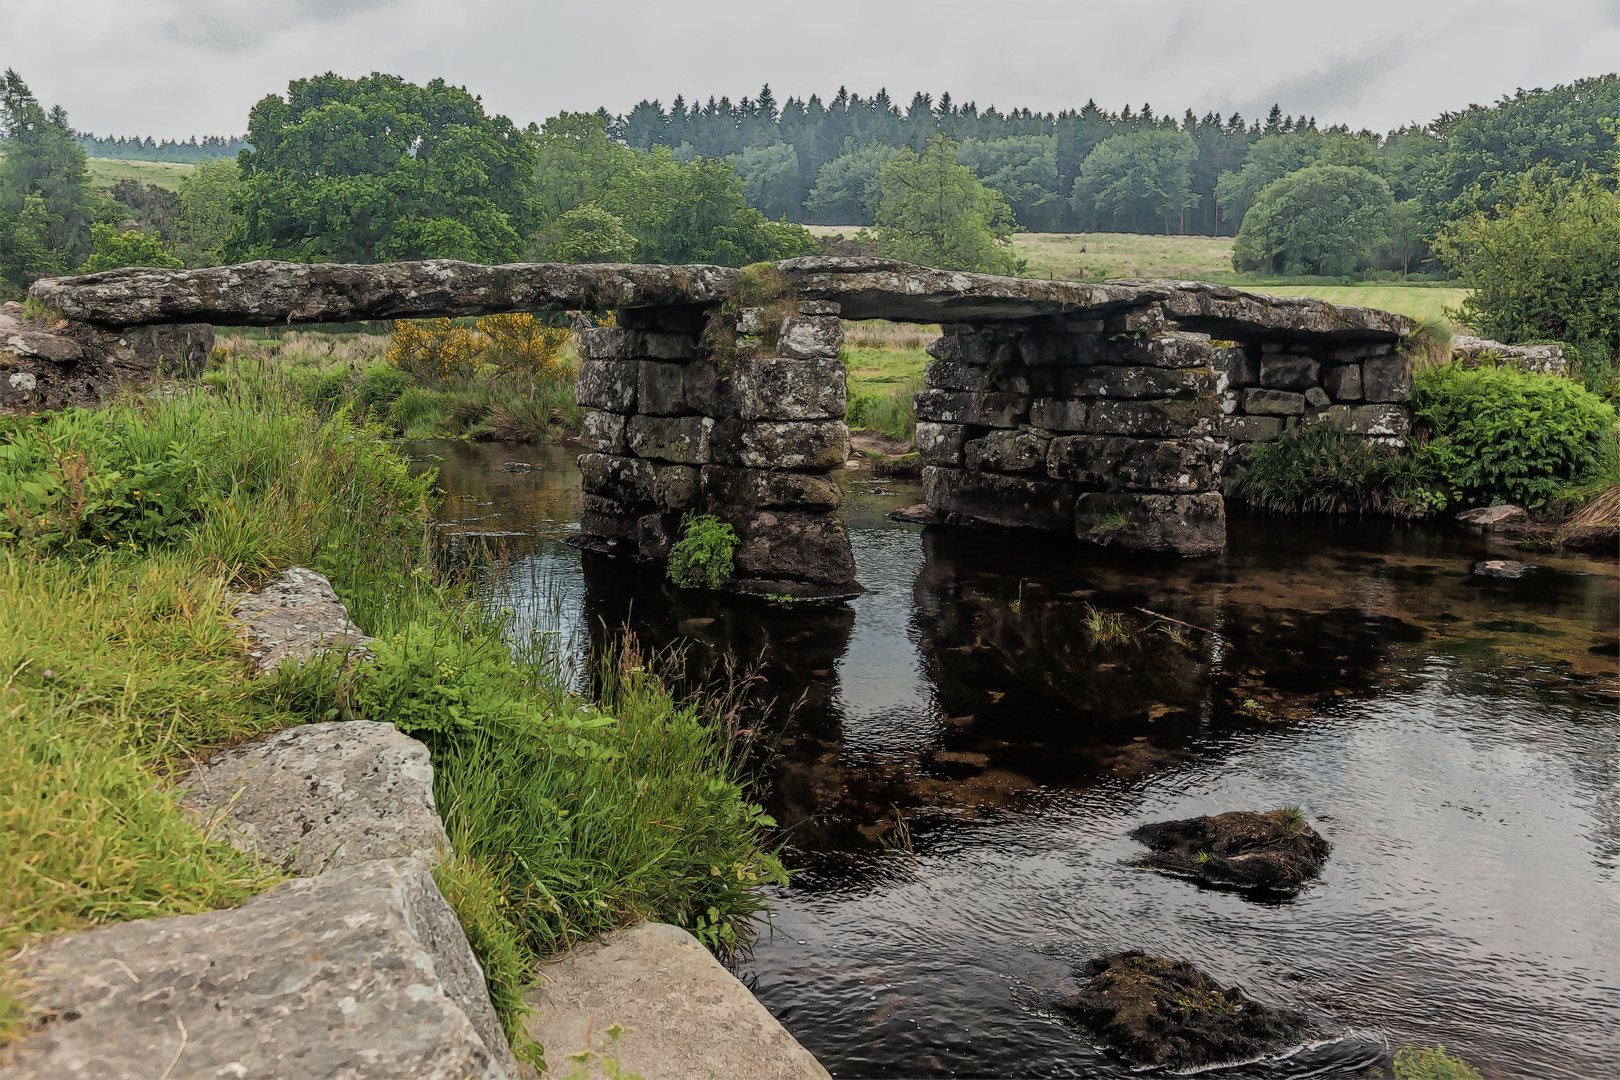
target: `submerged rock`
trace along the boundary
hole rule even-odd
[[[1493,559],[1485,560],[1475,564],[1473,568],[1473,573],[1480,576],[1511,579],[1523,577],[1533,569],[1532,565],[1512,560]]]
[[[1147,866],[1187,874],[1214,884],[1293,891],[1318,874],[1332,846],[1304,821],[1296,808],[1261,812],[1238,811],[1183,820],[1146,824],[1130,835],[1153,851],[1143,862]]]
[[[1254,1059],[1301,1040],[1307,1021],[1301,1013],[1267,1006],[1248,998],[1240,988],[1221,989],[1193,965],[1131,951],[1096,958],[1076,973],[1089,977],[1088,985],[1077,993],[1051,1001],[1052,1006],[1092,1031],[1099,1041],[1137,1064],[1186,1069]]]

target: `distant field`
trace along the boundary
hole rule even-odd
[[[93,182],[97,187],[110,188],[120,180],[133,179],[146,184],[173,191],[178,190],[180,180],[190,173],[195,166],[189,164],[166,162],[133,161],[117,159],[89,158],[88,167]]]
[[[1458,307],[1470,290],[1459,288],[1407,286],[1381,283],[1364,285],[1344,286],[1323,286],[1311,285],[1295,286],[1269,285],[1239,286],[1250,291],[1288,296],[1314,296],[1339,305],[1368,307],[1394,312],[1418,319],[1436,319],[1442,317],[1444,307]]]

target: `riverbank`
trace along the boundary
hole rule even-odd
[[[718,949],[746,945],[764,908],[759,886],[786,877],[766,846],[771,821],[747,801],[728,732],[706,721],[703,701],[680,701],[658,677],[656,660],[627,643],[602,667],[591,702],[574,695],[540,656],[508,647],[505,618],[466,604],[468,582],[438,569],[429,521],[437,499],[433,472],[414,474],[382,430],[339,410],[322,420],[303,406],[296,381],[261,367],[251,374],[216,370],[206,388],[181,388],[162,398],[125,397],[106,409],[7,419],[0,471],[0,640],[12,661],[3,690],[7,724],[0,738],[0,811],[9,823],[0,847],[0,948],[10,957],[48,937],[113,921],[227,908],[278,883],[283,875],[206,836],[187,818],[171,785],[194,762],[259,734],[320,719],[386,719],[431,747],[436,797],[458,859],[440,881],[473,942],[508,1034],[520,1032],[536,960],[585,936],[650,918],[685,926]],[[376,638],[375,661],[343,673],[328,661],[250,681],[229,596],[294,563],[326,573],[362,631]],[[28,1020],[28,998],[10,966],[0,976],[0,1043]]]

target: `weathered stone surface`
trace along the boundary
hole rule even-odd
[[[792,359],[836,359],[842,346],[843,334],[841,320],[834,316],[799,316],[785,318],[780,327],[777,349],[781,356]]]
[[[242,626],[247,657],[256,673],[271,672],[286,660],[303,661],[320,654],[363,650],[373,639],[366,636],[349,620],[346,609],[325,576],[303,567],[289,567],[260,590],[234,597],[232,615]]]
[[[583,449],[609,454],[625,454],[628,448],[626,433],[626,417],[622,414],[603,411],[586,412],[582,419],[580,442]]]
[[[676,513],[697,506],[701,492],[701,476],[699,467],[685,465],[660,465],[654,467],[653,501],[662,511]]]
[[[629,359],[631,355],[629,338],[632,331],[615,325],[614,327],[592,327],[578,331],[579,350],[582,356],[588,359],[598,360]]]
[[[855,580],[855,567],[844,522],[834,513],[779,509],[761,509],[752,513],[728,519],[738,534],[739,543],[734,553],[735,576],[741,579],[794,580],[834,586],[852,585]]]
[[[1221,418],[1220,406],[1212,395],[1199,399],[1128,401],[1100,400],[1092,402],[1088,413],[1087,428],[1090,433],[1140,436],[1145,437],[1167,437],[1215,433]]]
[[[627,415],[636,411],[638,386],[640,381],[640,366],[637,362],[620,360],[584,360],[578,366],[576,377],[576,400],[581,406],[602,409]]]
[[[1530,515],[1522,508],[1507,504],[1468,509],[1456,515],[1455,519],[1459,524],[1482,531],[1490,531],[1500,525],[1512,523],[1529,522]]]
[[[668,924],[644,923],[579,947],[543,968],[541,987],[529,997],[537,1012],[529,1033],[547,1047],[549,1064],[586,1049],[604,1051],[603,1029],[610,1018],[627,1030],[618,1047],[623,1071],[657,1080],[705,1080],[746,1077],[752,1080],[827,1080],[828,1073],[723,966],[686,931]]]
[[[1028,430],[999,430],[966,442],[964,449],[967,468],[1002,473],[1045,473],[1048,448],[1052,441],[1051,435]]]
[[[1222,453],[1221,443],[1215,438],[1153,439],[1095,436],[1067,436],[1052,440],[1046,462],[1048,474],[1055,478],[1074,481],[1084,486],[1114,490],[1174,493],[1209,491],[1219,482]]]
[[[1026,395],[1051,395],[1059,393],[1061,368],[1043,366],[1033,367],[1022,364],[1015,364],[988,369],[991,390]]]
[[[651,331],[632,331],[627,334],[626,343],[629,356],[664,361],[685,361],[693,359],[696,354],[696,337],[690,333]]]
[[[986,427],[1017,427],[1028,415],[1031,399],[1026,395],[1002,393],[975,393],[924,388],[915,395],[914,405],[918,419],[944,423],[955,423]]]
[[[1088,402],[1073,398],[1038,397],[1032,401],[1029,413],[1029,421],[1033,426],[1047,430],[1078,432],[1086,430],[1088,421]]]
[[[206,368],[214,339],[213,327],[206,324],[110,329],[62,320],[25,322],[20,303],[9,302],[0,306],[0,408],[35,411],[73,406],[96,407],[122,383],[147,384],[157,374],[195,374]]]
[[[1464,335],[1455,335],[1452,341],[1452,359],[1461,361],[1464,368],[1505,364],[1524,372],[1560,375],[1568,374],[1568,362],[1561,344],[1522,345],[1507,345],[1497,341]]]
[[[843,503],[842,487],[826,473],[791,472],[774,469],[741,468],[722,464],[709,464],[701,470],[702,496],[714,513],[724,510],[747,511],[765,508],[791,508],[811,510],[837,510]]]
[[[989,371],[986,367],[953,360],[939,360],[927,365],[925,372],[925,386],[932,388],[976,392],[988,390],[990,386]]]
[[[657,417],[636,415],[627,421],[627,440],[631,450],[638,456],[680,464],[704,464],[709,460],[711,435],[716,422],[708,417],[697,416],[681,417]]]
[[[1397,403],[1406,401],[1411,392],[1411,372],[1407,359],[1397,354],[1366,359],[1362,365],[1362,381],[1364,400],[1376,403]]]
[[[638,457],[590,453],[578,457],[582,489],[587,493],[614,500],[628,509],[643,504],[653,504],[655,476],[653,461]]]
[[[637,553],[646,558],[667,559],[671,549],[680,537],[681,514],[673,513],[646,514],[636,520]]]
[[[928,466],[923,469],[924,498],[928,506],[952,523],[971,522],[1005,527],[1065,532],[1073,528],[1075,501],[1079,490],[1071,483],[1051,480]]]
[[[1211,366],[1218,372],[1224,374],[1227,386],[1233,388],[1257,385],[1259,381],[1259,357],[1254,352],[1241,346],[1225,346],[1213,349]]]
[[[1284,391],[1249,388],[1244,391],[1243,400],[1243,408],[1246,413],[1253,415],[1296,416],[1304,413],[1306,404],[1303,394]]]
[[[688,364],[643,359],[638,365],[637,411],[644,414],[666,416],[686,415],[696,411],[687,402],[685,390],[685,375]]]
[[[846,380],[842,364],[834,358],[796,359],[773,357],[740,362],[732,380],[736,414],[745,420],[788,420],[843,419],[846,409]]]
[[[921,421],[916,426],[915,441],[924,464],[954,467],[963,465],[966,430],[963,425]]]
[[[720,303],[737,279],[738,270],[712,266],[521,264],[491,266],[448,260],[373,264],[291,263],[265,260],[230,266],[185,270],[129,268],[76,277],[41,280],[31,290],[40,300],[74,319],[123,327],[163,322],[208,322],[214,325],[263,325],[471,315],[524,311],[591,310]]]
[[[1401,405],[1385,404],[1381,405],[1336,406],[1326,411],[1333,412],[1339,409],[1347,409],[1348,417],[1340,429],[1349,434],[1379,437],[1401,437],[1410,433],[1412,424],[1410,413]]]
[[[307,875],[371,860],[411,856],[434,862],[450,846],[435,808],[432,789],[433,773],[426,746],[383,722],[354,721],[310,724],[284,730],[210,757],[181,781],[185,804],[209,818],[223,814],[219,827],[239,849],[251,851],[287,871]]]
[[[1305,391],[1304,395],[1308,407],[1317,408],[1327,407],[1331,402],[1329,395],[1319,386],[1312,386]]]
[[[1322,378],[1322,387],[1335,402],[1353,402],[1362,400],[1363,394],[1361,365],[1356,363],[1329,366],[1324,372]]]
[[[1512,560],[1493,559],[1480,561],[1472,567],[1472,572],[1476,575],[1495,578],[1517,579],[1525,576],[1536,568],[1532,565]]]
[[[823,300],[808,300],[798,302],[797,309],[800,315],[808,315],[838,316],[841,312],[841,306],[835,302]]]
[[[848,457],[849,445],[848,428],[839,420],[797,421],[764,421],[722,420],[717,423],[710,440],[710,455],[716,463],[752,468],[828,470],[840,467]]]
[[[1210,368],[1163,368],[1111,365],[1102,365],[1067,369],[1060,374],[1059,393],[1067,397],[1104,397],[1122,399],[1138,399],[1191,397],[1216,388],[1215,372]]]
[[[580,521],[580,530],[583,535],[603,539],[635,541],[637,519],[651,508],[645,504],[627,504],[612,498],[586,492],[582,498]]]
[[[1217,554],[1225,548],[1224,500],[1218,492],[1185,495],[1108,493],[1081,494],[1076,507],[1076,534],[1083,541],[1123,551],[1194,556]]]
[[[1112,334],[1157,333],[1168,328],[1163,307],[1159,303],[1155,302],[1144,307],[1138,307],[1111,314],[1105,319],[1105,329]]]
[[[1238,442],[1252,442],[1265,441],[1276,437],[1283,431],[1283,421],[1278,417],[1255,416],[1230,416],[1222,423],[1222,430],[1228,439]]]
[[[1167,279],[1130,281],[1143,287],[1158,285],[1167,291],[1162,303],[1166,314],[1184,327],[1224,339],[1250,339],[1273,335],[1334,337],[1347,340],[1394,341],[1411,334],[1417,324],[1408,317],[1380,310],[1332,304],[1315,297],[1280,297],[1244,291],[1213,283]]]
[[[1321,365],[1317,360],[1307,356],[1267,353],[1262,358],[1260,368],[1260,385],[1266,389],[1300,391],[1319,384]]]
[[[29,957],[27,973],[37,987],[35,1010],[60,1018],[16,1047],[16,1058],[0,1071],[2,1080],[73,1076],[106,1080],[181,1078],[404,1080],[506,1080],[519,1074],[485,990],[483,975],[453,912],[440,894],[425,863],[405,858],[369,862],[314,877],[296,878],[236,909],[122,923],[49,941]]]

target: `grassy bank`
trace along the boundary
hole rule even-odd
[[[847,422],[852,431],[874,431],[910,443],[914,438],[916,421],[912,397],[923,384],[923,373],[929,358],[924,349],[940,333],[938,325],[903,324],[872,320],[845,323],[845,341],[841,356],[846,369],[848,393]]]
[[[318,418],[291,376],[262,367],[215,373],[209,384],[156,399],[130,397],[105,410],[8,420],[0,432],[0,638],[7,655],[0,740],[0,911],[0,948],[8,958],[41,937],[112,921],[227,907],[277,882],[278,875],[199,831],[183,816],[171,786],[195,758],[269,730],[322,718],[389,719],[429,744],[455,859],[436,872],[478,951],[508,1031],[521,1034],[522,998],[537,958],[583,935],[647,917],[682,923],[717,946],[747,942],[762,904],[757,886],[783,873],[764,845],[769,822],[747,800],[729,737],[696,702],[678,702],[633,647],[611,660],[595,702],[571,696],[544,662],[508,648],[502,622],[471,603],[463,583],[437,579],[426,527],[433,505],[432,476],[413,477],[378,425],[355,421],[345,409]],[[376,661],[344,676],[322,662],[251,682],[228,614],[230,593],[293,563],[327,573],[363,630],[380,638]],[[0,971],[0,1043],[16,1031],[27,1009],[13,970]]]
[[[141,161],[101,158],[91,158],[86,162],[92,181],[97,187],[109,189],[121,180],[129,179],[170,191],[178,191],[180,182],[195,169],[195,165],[184,163]]]
[[[257,377],[255,372],[275,370],[277,381],[301,403],[323,416],[344,407],[406,438],[460,437],[515,442],[550,443],[579,428],[581,411],[572,398],[576,353],[571,339],[558,348],[551,364],[531,374],[521,374],[493,364],[466,364],[437,374],[390,361],[395,339],[390,334],[290,331],[271,338],[234,330],[217,336],[213,369],[203,379],[220,390]]]

